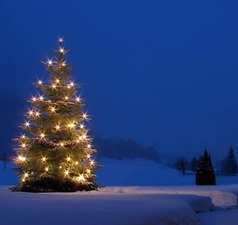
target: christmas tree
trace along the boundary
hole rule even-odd
[[[94,160],[94,156],[96,151],[92,146],[92,139],[88,135],[89,130],[86,128],[85,124],[89,119],[88,115],[83,111],[84,101],[77,95],[77,91],[81,86],[73,81],[70,73],[72,68],[67,64],[66,57],[67,51],[63,45],[63,38],[59,38],[58,43],[58,49],[54,51],[54,58],[48,60],[45,64],[46,69],[49,73],[49,77],[47,82],[43,82],[42,80],[38,80],[35,86],[40,89],[39,95],[35,96],[30,99],[31,106],[29,110],[25,115],[26,119],[25,123],[20,127],[26,132],[14,140],[19,144],[16,150],[17,156],[14,160],[16,165],[15,169],[20,179],[18,186],[12,188],[13,191],[46,192],[61,192],[88,191],[97,189],[99,186],[96,181],[95,171],[99,166]]]
[[[211,158],[206,149],[205,150],[203,156],[200,157],[196,174],[196,185],[216,185],[216,179],[213,168]]]

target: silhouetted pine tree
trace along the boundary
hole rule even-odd
[[[201,156],[199,160],[198,167],[196,174],[196,185],[216,185],[216,179],[213,168],[211,158],[206,149],[205,150],[203,156]]]
[[[197,172],[198,164],[198,159],[194,157],[193,157],[191,161],[190,162],[190,170],[194,172],[195,174]]]
[[[225,173],[229,175],[234,175],[238,172],[238,168],[235,155],[232,147],[230,147],[227,157],[225,161]]]

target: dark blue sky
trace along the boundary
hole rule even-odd
[[[69,61],[73,68],[73,75],[76,81],[84,84],[82,91],[82,96],[86,101],[86,108],[93,119],[91,127],[94,132],[100,133],[103,137],[132,138],[142,144],[156,146],[159,152],[173,155],[196,156],[202,153],[205,146],[213,157],[220,157],[225,155],[232,144],[238,157],[238,26],[237,0],[209,1],[205,0],[195,1],[188,0],[184,1],[136,0],[119,1],[103,0],[86,1],[72,0],[67,1],[59,0],[46,1],[30,0],[23,1],[13,0],[0,0],[0,44],[1,80],[0,84],[1,116],[0,122],[1,126],[0,136],[1,148],[7,148],[12,145],[11,139],[23,119],[23,114],[26,109],[26,102],[36,91],[32,83],[39,78],[46,78],[47,74],[41,62],[51,55],[51,49],[56,46],[57,37],[63,35],[67,46],[70,50]]]

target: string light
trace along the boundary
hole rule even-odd
[[[79,164],[78,160],[76,163],[75,161],[75,165],[78,165]]]
[[[61,64],[64,66],[66,66],[66,63],[64,62]]]
[[[84,128],[84,124],[81,124],[80,127],[82,130]]]
[[[92,165],[94,165],[94,161],[93,160],[89,163]]]
[[[29,122],[25,122],[25,126],[28,127],[29,127],[30,123]]]
[[[80,100],[80,97],[77,97],[76,100],[76,102],[80,102],[81,98]]]
[[[59,127],[61,126],[57,125],[55,126],[56,130],[59,130],[61,128]]]
[[[45,97],[41,96],[38,98],[42,101],[44,98]]]
[[[45,136],[44,132],[43,134],[42,132],[40,135],[41,138],[44,138]]]
[[[59,39],[58,38],[59,42],[63,42],[64,41],[63,38],[64,37],[60,38]]]
[[[70,82],[70,86],[73,87],[74,86],[74,82]]]
[[[65,96],[65,100],[68,100],[70,98],[67,96]]]
[[[69,171],[67,169],[64,173],[66,174],[64,175],[68,175],[69,173]]]
[[[56,85],[54,84],[53,83],[52,88],[56,88]]]
[[[40,80],[38,80],[38,84],[41,85],[42,85],[42,81]]]
[[[42,157],[42,161],[45,162],[46,161],[46,157]]]
[[[87,156],[88,160],[90,157],[89,153]]]
[[[89,169],[85,170],[88,172],[86,173],[91,173],[91,170]]]
[[[60,146],[63,147],[64,145],[63,141],[62,143],[61,141]]]
[[[83,118],[87,118],[87,114],[85,112],[83,115]]]
[[[49,168],[47,167],[45,167],[45,171],[48,172],[49,170]]]
[[[39,112],[35,112],[35,114],[37,117],[41,114]]]
[[[18,156],[18,160],[23,162],[26,161],[26,157],[22,156]]]
[[[75,126],[75,124],[73,123],[71,123],[67,125],[69,129],[70,128],[74,128]]]
[[[61,81],[58,79],[56,79],[56,83],[59,83]]]
[[[22,148],[25,148],[26,146],[26,144],[24,142],[22,145]]]
[[[22,140],[23,139],[27,137],[24,135],[21,136]]]
[[[91,145],[89,144],[88,143],[87,148],[91,148]]]
[[[59,166],[59,169],[62,169],[62,166]]]
[[[60,53],[64,53],[65,49],[64,51],[64,48],[61,48],[59,49]]]
[[[29,177],[28,176],[28,173],[27,172],[24,174],[25,178]]]
[[[22,182],[25,182],[25,179],[23,177]]]
[[[48,65],[52,65],[53,63],[53,61],[51,60],[49,60],[47,61]]]
[[[37,100],[36,97],[32,97],[32,101],[35,102]]]
[[[55,112],[55,107],[51,107],[51,112]]]
[[[78,181],[85,181],[85,179],[82,173],[80,176],[79,174]]]
[[[67,158],[68,163],[71,159],[70,157],[67,157]]]

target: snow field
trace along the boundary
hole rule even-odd
[[[113,225],[203,225],[234,225],[233,221],[238,221],[238,217],[237,210],[231,210],[217,211],[217,209],[228,209],[237,207],[238,185],[214,186],[194,186],[194,175],[183,176],[177,171],[154,162],[143,160],[131,160],[125,159],[121,160],[103,159],[102,163],[103,167],[97,171],[99,184],[108,186],[98,191],[90,192],[64,193],[22,193],[10,192],[7,187],[17,185],[17,179],[15,174],[10,168],[11,164],[8,164],[5,172],[0,163],[0,185],[8,185],[6,186],[0,186],[0,207],[1,215],[0,224],[9,225],[49,225]],[[237,177],[218,177],[218,184],[231,184],[237,183]],[[229,224],[228,215],[233,219]],[[218,222],[216,216],[220,218]],[[204,212],[198,214],[195,212]],[[216,210],[211,212],[215,208]]]

